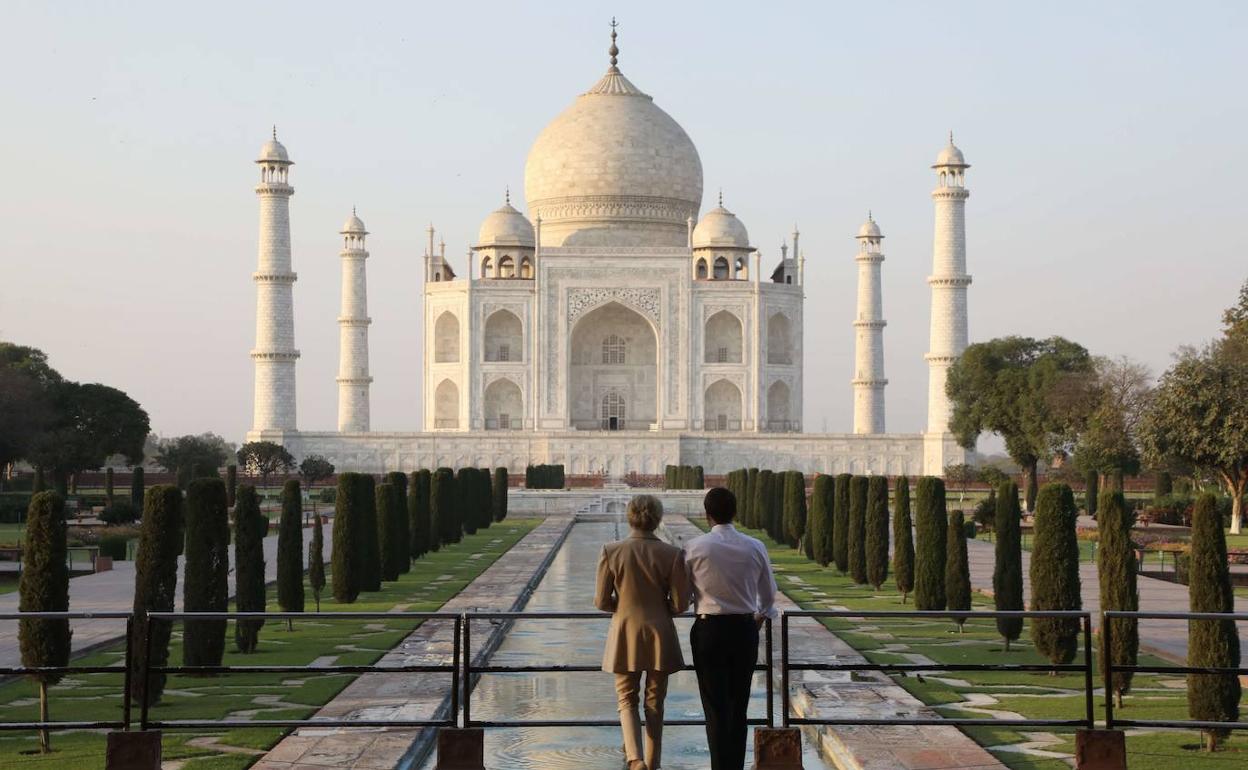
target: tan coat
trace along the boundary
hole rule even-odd
[[[685,664],[672,617],[685,611],[688,605],[690,590],[682,549],[665,543],[653,534],[634,530],[629,538],[605,545],[598,566],[594,606],[613,615],[607,638],[602,667],[604,671],[618,673],[645,671],[673,672],[683,669]]]

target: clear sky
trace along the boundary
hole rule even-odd
[[[770,264],[796,221],[807,258],[805,429],[850,430],[856,230],[871,208],[885,233],[884,291],[888,429],[917,432],[924,422],[933,175],[929,167],[950,129],[969,160],[968,251],[971,341],[1007,334],[1066,335],[1099,354],[1132,356],[1161,372],[1177,345],[1209,339],[1248,273],[1248,4],[1234,2],[914,3],[312,3],[6,2],[0,90],[0,338],[41,347],[66,377],[120,386],[149,409],[154,430],[166,435],[211,430],[240,441],[251,419],[257,212],[253,160],[274,122],[294,161],[292,202],[300,428],[331,429],[335,426],[340,226],[354,204],[371,231],[369,271],[374,430],[419,429],[423,228],[432,220],[458,261],[509,183],[521,208],[525,156],[538,131],[606,70],[609,18],[620,17],[621,70],[684,126],[702,153],[708,209],[719,187]]]

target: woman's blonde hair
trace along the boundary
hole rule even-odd
[[[627,516],[630,526],[639,530],[650,532],[656,529],[660,523],[663,515],[663,507],[659,499],[651,495],[637,495],[630,500],[627,507]]]

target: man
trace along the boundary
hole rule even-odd
[[[714,487],[704,497],[704,507],[711,531],[690,541],[686,547],[686,563],[692,583],[696,618],[691,632],[691,647],[705,716],[712,770],[743,770],[747,736],[747,713],[754,668],[757,662],[760,629],[766,618],[776,618],[775,599],[777,590],[766,548],[760,541],[738,532],[732,524],[737,512],[735,495],[724,487]]]

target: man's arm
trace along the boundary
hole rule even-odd
[[[598,609],[607,612],[614,612],[617,608],[617,596],[615,590],[615,577],[608,562],[606,546],[604,546],[601,552],[597,570],[596,588],[594,604]]]
[[[761,627],[763,617],[775,620],[779,617],[779,613],[774,604],[778,590],[766,548],[760,541],[757,547],[762,566],[758,579],[758,595],[759,607],[756,616]]]

